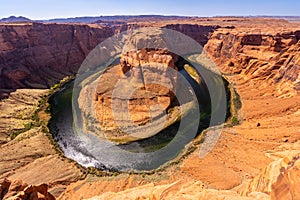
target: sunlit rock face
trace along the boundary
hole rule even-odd
[[[280,149],[282,150],[272,152],[266,155],[276,159],[267,166],[261,170],[259,174],[251,180],[249,184],[246,186],[242,192],[242,194],[248,194],[252,192],[257,191],[265,193],[270,195],[272,199],[299,199],[300,197],[299,187],[300,181],[299,177],[300,175],[300,158],[299,160],[300,150],[299,152],[300,142],[296,142],[292,144],[281,145],[281,148],[288,147],[291,149],[287,150]]]
[[[258,33],[254,32],[242,33],[234,30],[230,31],[220,29],[219,31],[214,32],[205,48],[214,61],[219,67],[223,73],[230,73],[241,74],[246,80],[254,79],[258,79],[267,81],[271,84],[277,84],[277,95],[283,97],[295,96],[300,91],[300,79],[299,75],[300,69],[299,53],[300,41],[300,31],[289,31]]]
[[[113,138],[117,141],[119,137],[125,137],[130,133],[135,133],[138,138],[141,131],[141,138],[129,139],[129,141],[149,137],[153,135],[159,127],[150,124],[156,121],[160,126],[164,127],[177,117],[173,119],[169,116],[168,110],[176,105],[176,96],[178,70],[175,64],[179,57],[171,53],[164,49],[143,49],[139,50],[132,50],[123,54],[120,59],[120,64],[114,66],[104,72],[98,79],[96,84],[92,84],[83,89],[79,98],[79,104],[86,116],[89,115],[88,109],[84,107],[86,99],[84,96],[91,95],[92,90],[94,92],[92,101],[94,101],[94,109],[92,114],[98,120],[98,130],[107,138]],[[145,130],[141,127],[145,126]]]
[[[119,65],[110,70],[102,76],[97,87],[97,117],[101,124],[104,130],[113,130],[119,126],[126,128],[136,125],[140,126],[149,123],[153,119],[163,115],[170,106],[174,98],[174,93],[176,86],[177,69],[174,63],[173,57],[165,50],[156,51],[152,50],[143,49],[139,51],[135,50],[128,52],[121,57]],[[119,75],[113,79],[115,81],[108,81],[104,85],[102,80],[110,80],[117,74]]]

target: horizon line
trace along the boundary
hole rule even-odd
[[[63,17],[59,17],[40,19],[35,19],[27,17],[24,15],[12,15],[0,18],[0,20],[9,18],[14,17],[18,18],[21,17],[28,18],[26,19],[33,20],[47,20],[66,19],[86,18],[109,17],[130,17],[147,16],[151,16],[170,17],[183,17],[190,18],[188,17],[201,18],[212,18],[223,17],[227,18],[232,17],[242,18],[253,17],[270,17],[274,18],[278,17],[283,18],[287,18],[300,17],[300,15],[215,15],[209,16],[189,15],[183,15],[163,14],[119,14],[113,15],[115,14],[110,14],[108,15],[93,15],[87,16],[89,15]]]

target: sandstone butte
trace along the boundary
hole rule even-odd
[[[49,24],[33,23],[0,25],[0,85],[2,97],[8,97],[0,101],[1,128],[0,133],[0,198],[9,199],[24,199],[40,197],[40,199],[119,199],[300,199],[300,141],[300,77],[300,61],[299,57],[300,41],[300,23],[274,19],[222,18],[192,18],[188,20],[145,22],[131,22],[125,25],[118,25],[107,27],[95,24]],[[32,123],[32,116],[43,96],[49,92],[48,88],[64,77],[75,73],[86,55],[100,42],[113,34],[130,28],[144,26],[167,27],[181,32],[193,38],[202,45],[223,74],[234,87],[239,95],[242,105],[238,113],[238,125],[225,127],[216,145],[210,153],[203,158],[199,158],[199,150],[202,144],[194,143],[196,150],[177,163],[153,174],[129,174],[123,173],[112,176],[105,175],[97,176],[62,155],[46,134],[42,125]],[[41,122],[48,120],[49,115],[43,111],[36,113]],[[210,132],[206,132],[204,140],[210,137]],[[14,138],[12,133],[23,132]]]
[[[177,68],[174,63],[178,60],[178,56],[169,52],[165,49],[157,50],[144,48],[138,51],[132,50],[121,55],[120,63],[106,70],[95,82],[96,86],[93,84],[87,84],[80,93],[79,100],[78,99],[80,109],[83,111],[83,115],[90,117],[85,121],[91,121],[87,127],[87,129],[93,132],[98,136],[119,143],[125,143],[149,137],[156,133],[156,127],[159,123],[159,119],[154,125],[150,125],[151,119],[157,119],[166,114],[166,118],[162,118],[162,124],[173,124],[180,116],[174,112],[167,113],[169,108],[177,109],[177,107],[173,100],[176,92],[177,84]],[[89,101],[91,96],[94,97],[96,112],[92,112],[84,105]],[[94,120],[89,119],[95,119],[100,123],[100,127],[104,135],[97,133],[92,130]],[[127,132],[132,133],[139,137],[134,137]],[[95,93],[90,87],[96,87]],[[159,107],[155,107],[158,103]]]

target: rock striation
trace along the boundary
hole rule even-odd
[[[272,84],[278,84],[278,96],[296,95],[295,90],[299,92],[300,76],[299,78],[300,70],[299,48],[300,42],[300,31],[283,32],[273,33],[252,33],[245,33],[238,30],[233,30],[229,31],[222,29],[214,33],[205,48],[207,52],[211,55],[213,59],[220,67],[223,72],[227,74],[235,73],[243,75],[247,80],[254,79],[263,79]]]
[[[196,41],[201,45],[203,46],[206,45],[211,36],[217,29],[222,28],[218,25],[209,25],[203,26],[205,25],[191,24],[167,24],[165,27],[165,28],[170,29],[181,32],[182,33],[192,38]]]
[[[35,88],[49,88],[64,77],[70,75],[74,75],[90,51],[97,46],[101,42],[115,34],[135,28],[149,26],[151,24],[117,24],[109,26],[103,26],[95,24],[62,24],[46,23],[26,22],[28,23],[10,24],[0,24],[0,89]],[[218,27],[212,26],[206,26],[185,24],[178,26],[166,25],[166,23],[156,25],[156,27],[164,27],[173,29],[179,31],[187,32],[187,34],[203,45],[207,42],[209,34]]]
[[[97,87],[98,117],[99,121],[103,123],[107,127],[106,129],[115,127],[113,118],[117,117],[117,123],[121,123],[121,126],[132,121],[137,125],[147,124],[151,119],[163,114],[162,111],[166,111],[170,107],[175,95],[177,74],[177,68],[174,63],[175,63],[177,59],[175,55],[172,56],[167,50],[153,50],[143,49],[138,51],[134,50],[126,53],[125,55],[121,56],[120,63],[120,68],[122,72],[116,80],[118,82],[101,80],[109,80],[116,74],[109,72],[104,74],[100,79]],[[158,104],[162,107],[155,110],[153,106]],[[114,110],[112,110],[112,99],[114,99]],[[114,112],[116,112],[114,117]]]
[[[47,184],[33,185],[29,185],[26,183],[22,181],[18,180],[11,181],[7,179],[4,179],[0,180],[0,199],[5,199],[32,200],[40,199],[47,200],[55,200],[55,198],[52,194],[48,192],[48,186]]]
[[[169,109],[178,106],[175,98],[177,87],[178,70],[175,64],[178,60],[178,56],[169,52],[165,49],[144,49],[138,50],[132,50],[123,54],[120,59],[120,63],[108,69],[93,83],[86,85],[81,91],[79,97],[79,106],[86,120],[87,129],[95,133],[99,136],[104,132],[106,138],[109,138],[115,141],[121,140],[123,142],[136,140],[148,137],[159,132],[160,128],[166,127],[175,122],[180,117],[174,112],[169,112]],[[90,100],[87,96],[93,96],[91,107],[86,106]],[[95,130],[95,127],[99,127],[98,122],[100,126],[100,130]],[[131,137],[132,132],[136,137]]]
[[[151,200],[160,199],[172,200],[173,199],[183,199],[187,200],[202,199],[206,199],[217,200],[221,199],[228,200],[234,199],[251,200],[259,199],[263,200],[267,200],[270,198],[266,194],[258,192],[252,193],[248,196],[242,196],[235,191],[221,190],[209,189],[204,186],[200,181],[194,182],[192,181],[183,183],[179,181],[171,184],[157,185],[152,184],[148,184],[131,189],[129,189],[119,192],[108,192],[101,195],[90,198],[88,200],[99,200],[110,199],[114,200],[121,199],[147,199]]]
[[[67,75],[75,74],[84,59],[93,48],[99,43],[105,39],[113,35],[112,29],[106,28],[93,28],[86,25],[49,24],[33,23],[14,25],[12,24],[0,25],[0,89],[33,88],[45,88],[50,87]]]
[[[249,194],[250,192],[257,191],[266,193],[271,195],[271,199],[299,199],[300,197],[299,187],[300,181],[300,159],[299,142],[292,144],[284,145],[289,147],[290,151],[285,150],[272,153],[269,153],[269,156],[277,158],[282,157],[272,162],[267,166],[255,177],[251,181],[248,186],[244,189],[243,194]]]

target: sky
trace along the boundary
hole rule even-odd
[[[135,15],[152,14],[171,15],[194,16],[201,16],[205,17],[212,16],[254,16],[258,15],[287,16],[300,16],[300,0],[226,0],[173,0],[152,0],[148,1],[144,0],[65,0],[0,0],[0,18],[11,16],[24,16],[34,20],[41,19],[63,18],[70,17],[92,16],[111,15]]]

